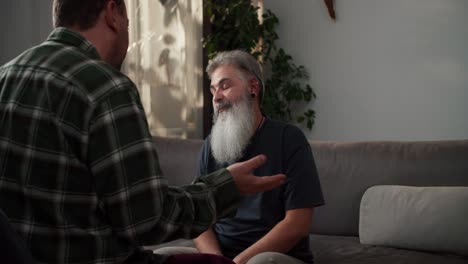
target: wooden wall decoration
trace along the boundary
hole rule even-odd
[[[334,20],[336,20],[336,16],[334,8],[334,0],[324,0],[325,3],[328,10],[329,16]]]

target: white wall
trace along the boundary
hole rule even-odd
[[[2,27],[0,45],[0,66],[15,57],[26,49],[38,44],[45,40],[52,29],[52,0],[2,0],[0,3],[0,24]]]
[[[313,106],[317,113],[316,125],[311,133],[306,131],[308,138],[315,140],[338,140],[342,141],[371,140],[423,140],[464,139],[468,137],[468,1],[464,0],[335,0],[336,10],[338,18],[336,22],[331,21],[322,0],[268,0],[263,3],[278,16],[281,23],[279,27],[280,45],[292,55],[296,63],[307,67],[311,75],[311,84],[319,96]]]

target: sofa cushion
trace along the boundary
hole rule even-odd
[[[360,212],[359,235],[362,244],[388,246],[393,247],[458,254],[468,256],[468,187],[421,187],[399,186],[375,186],[368,189],[362,197]]]
[[[392,248],[386,247],[365,245],[361,244],[358,237],[349,236],[309,235],[310,244],[314,255],[314,263],[321,264],[385,264],[406,263],[415,264],[413,263],[436,264],[464,264],[468,263],[468,258],[450,255],[436,254],[425,252]],[[146,247],[144,249],[153,250],[169,246],[196,247],[192,240],[179,239],[175,241],[153,246]]]
[[[444,254],[437,254],[426,252],[417,251],[370,245],[365,245],[361,244],[358,237],[349,236],[310,235],[310,243],[314,256],[314,263],[319,264],[415,264],[419,263],[430,264],[464,264],[468,263],[468,258],[464,257]]]

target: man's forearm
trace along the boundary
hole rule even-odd
[[[196,238],[194,240],[195,245],[200,252],[203,253],[207,253],[219,255],[222,255],[222,253],[214,232],[211,226],[210,228],[201,234]]]

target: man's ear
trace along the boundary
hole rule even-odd
[[[114,32],[118,30],[118,20],[119,10],[117,4],[112,0],[106,2],[106,5],[104,9],[104,15],[107,27],[108,26]]]
[[[255,94],[257,95],[259,94],[259,90],[260,86],[259,82],[256,78],[252,78],[250,81],[250,92],[251,94]]]

